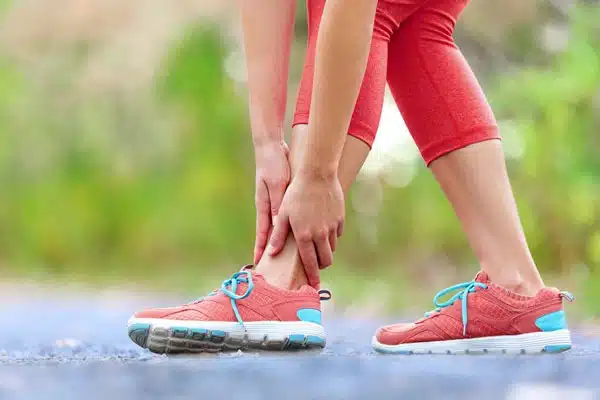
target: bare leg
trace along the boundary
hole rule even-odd
[[[490,140],[474,144],[448,154],[434,161],[431,165],[432,170],[459,218],[483,270],[487,272],[493,282],[516,292],[527,295],[535,295],[544,285],[528,248],[507,174],[501,142],[497,140]]]
[[[282,252],[273,258],[265,253],[256,267],[257,272],[262,273],[270,284],[284,289],[296,289],[307,283],[307,280],[302,263],[298,254],[294,237],[290,235]],[[364,142],[352,136],[348,136],[343,151],[338,172],[338,177],[345,194],[354,181],[370,150]],[[290,159],[292,171],[292,179],[297,169],[307,132],[307,125],[295,125],[292,138]]]

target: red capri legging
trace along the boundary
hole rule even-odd
[[[487,101],[470,67],[455,44],[452,36],[456,21],[469,0],[380,0],[378,4],[371,48],[365,75],[349,128],[349,134],[372,146],[379,125],[385,90],[386,81],[405,122],[427,165],[442,155],[477,142],[499,138],[496,121]],[[293,124],[308,124],[314,69],[314,60],[317,35],[325,0],[308,0],[309,36],[307,54]]]

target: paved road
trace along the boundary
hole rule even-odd
[[[27,286],[9,289],[0,287],[0,399],[143,399],[219,398],[252,400],[257,399],[427,399],[431,398],[458,399],[582,400],[600,399],[600,339],[575,334],[575,349],[560,355],[515,356],[386,356],[373,354],[369,345],[371,334],[382,321],[341,318],[327,320],[328,346],[322,353],[287,355],[263,353],[177,358],[152,355],[132,344],[126,334],[125,322],[134,310],[144,306],[173,304],[181,300],[155,294],[136,296],[122,292],[78,293],[67,287],[61,292]]]

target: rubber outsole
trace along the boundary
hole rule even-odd
[[[208,353],[213,353],[243,350],[286,351],[309,350],[320,350],[324,348],[326,343],[324,338],[316,335],[292,334],[281,337],[271,338],[266,334],[259,339],[250,337],[249,333],[229,333],[223,330],[199,328],[158,326],[148,323],[133,323],[128,326],[128,334],[131,340],[139,346],[157,354]]]
[[[511,349],[484,349],[470,350],[468,349],[459,351],[445,350],[447,351],[419,350],[414,351],[412,350],[387,350],[373,347],[375,351],[381,354],[385,354],[389,355],[393,354],[400,355],[462,355],[460,354],[469,355],[492,354],[517,355],[528,355],[548,353],[555,353],[553,354],[564,352],[570,350],[573,346],[567,345],[557,347],[551,346],[546,346],[539,351],[527,351],[527,349],[521,349],[517,350]]]
[[[410,355],[424,355],[495,354],[508,354],[512,355],[525,354],[561,353],[572,348],[570,332],[566,329],[550,332],[540,332],[510,336],[489,337],[417,343],[411,343],[395,345],[388,345],[380,343],[375,336],[372,341],[373,348],[377,353],[387,354]]]

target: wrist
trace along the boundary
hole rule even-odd
[[[302,178],[310,180],[325,181],[332,181],[337,178],[338,164],[339,163],[336,158],[326,152],[316,150],[314,146],[311,146],[311,143],[306,143],[306,148],[298,166],[298,170],[297,175]]]
[[[298,171],[297,175],[299,178],[314,181],[332,181],[337,179],[337,166],[332,164],[327,165],[312,165],[302,166]]]
[[[252,137],[253,146],[256,149],[266,148],[278,146],[282,146],[284,143],[283,134],[264,134],[262,135],[257,135]]]

